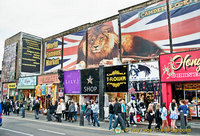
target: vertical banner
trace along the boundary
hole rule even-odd
[[[86,51],[86,46],[85,42],[82,41],[86,39],[85,38],[86,30],[83,30],[81,31],[64,36],[64,41],[63,58],[63,69],[66,70],[74,70],[80,68],[85,68],[85,65],[84,66],[83,62],[85,63],[86,57],[86,53],[84,52],[83,54],[83,51]],[[79,64],[81,65],[78,65]]]
[[[121,32],[122,60],[123,62],[136,59],[148,59],[170,51],[168,26],[167,9],[165,2],[166,1],[163,1],[158,3],[142,8],[126,13],[120,15],[121,25]]]
[[[113,58],[117,58],[119,57],[118,36],[118,20],[112,20],[114,21],[107,22],[103,24],[99,25],[89,28],[88,33],[88,58],[87,56],[88,66],[90,68],[95,67],[99,67],[100,63],[102,65],[113,65]],[[78,63],[85,63],[86,65],[86,61],[82,59],[85,58],[85,49],[84,51],[86,41],[85,40],[85,36],[82,40],[80,45],[79,46],[79,55],[83,54],[84,57],[80,58],[78,56]]]
[[[81,74],[80,70],[73,70],[71,71],[65,71],[64,74],[64,84],[65,94],[80,94],[81,88],[81,86],[80,79],[81,81],[80,76],[81,78],[80,72]]]
[[[14,81],[15,77],[15,71],[16,59],[16,55],[17,43],[12,43],[14,44],[7,45],[5,46],[4,51],[4,55],[2,65],[2,82],[7,82]]]
[[[81,94],[99,94],[99,69],[97,68],[93,69],[87,69],[81,70]]]
[[[200,21],[200,1],[198,0],[187,0],[189,1],[183,0],[171,0],[170,5],[170,16],[171,20],[172,38],[173,48],[173,52],[185,51],[193,49],[200,48],[200,29],[199,25]]]
[[[36,73],[40,73],[40,64],[41,48],[41,39],[37,38],[27,35],[23,35],[22,41],[23,43],[22,55],[22,59],[21,72]]]
[[[127,69],[128,71],[127,65],[121,65],[121,66],[105,67],[105,76],[104,74],[105,80],[105,92],[128,92],[128,80]]]
[[[45,43],[46,47],[45,45],[46,49],[45,56],[45,61],[44,72],[54,72],[58,70],[59,69],[61,69],[61,65],[62,53],[62,37],[58,38],[57,38],[53,40],[49,41]]]

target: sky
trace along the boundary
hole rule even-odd
[[[4,49],[4,44],[6,39],[16,34],[21,31],[27,33],[38,36],[44,38],[51,36],[70,29],[84,24],[89,23],[95,22],[102,19],[118,14],[118,10],[119,10],[144,2],[149,0],[0,0],[0,60],[0,70],[2,69],[2,65]]]

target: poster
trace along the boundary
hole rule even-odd
[[[86,50],[86,45],[82,46],[84,37],[85,37],[86,31],[87,30],[84,30],[77,32],[64,36],[64,40],[63,59],[63,69],[66,70],[73,70],[77,69],[84,68],[87,66],[80,61],[80,60],[85,61],[86,59],[86,55],[84,55],[79,51],[82,50]]]
[[[58,38],[57,38],[53,40],[49,41],[45,43],[46,47],[45,45],[46,48],[45,55],[45,61],[44,72],[54,72],[58,70],[59,69],[61,69],[61,65],[62,53],[62,37]]]
[[[166,82],[183,81],[196,81],[200,80],[200,65],[198,64],[200,60],[200,50],[196,50],[196,51],[183,52],[171,54],[160,55],[160,74],[161,82]]]
[[[197,117],[197,109],[196,105],[189,105],[189,108],[188,106],[191,116],[193,117]]]
[[[123,62],[138,59],[149,59],[151,58],[170,51],[169,38],[168,23],[165,0],[163,1],[158,3],[145,7],[134,10],[120,15],[121,25],[121,33],[122,59]]]
[[[2,80],[0,81],[4,82],[7,82],[14,81],[15,77],[15,71],[16,59],[16,55],[17,43],[12,43],[14,44],[6,45],[4,48],[4,53],[2,65]]]
[[[100,63],[102,65],[113,65],[113,58],[117,58],[119,57],[118,32],[118,20],[112,20],[114,21],[107,22],[103,24],[99,25],[89,28],[88,33],[88,57],[87,55],[88,68],[97,67],[99,67]],[[82,59],[85,58],[86,53],[85,52],[85,45],[86,41],[84,36],[79,46],[80,47],[81,47],[79,51],[79,55],[84,55],[80,59],[78,55],[78,63],[81,64],[86,64],[86,61]]]
[[[64,84],[65,94],[80,94],[81,90],[81,77],[80,73],[81,74],[80,70],[73,70],[71,71],[65,71],[64,74]]]
[[[81,94],[99,94],[99,69],[97,68],[93,69],[87,69],[81,70]]]
[[[120,65],[122,66],[118,66],[106,67],[104,69],[105,73],[104,78],[105,76],[105,92],[128,92],[128,73],[127,75],[128,66],[126,65]]]
[[[198,117],[200,117],[200,106],[198,106]]]
[[[3,84],[3,95],[8,95],[8,84]]]
[[[22,41],[23,45],[22,52],[22,59],[21,72],[36,73],[40,73],[40,64],[41,48],[41,39],[37,38],[27,35],[23,35]]]
[[[173,52],[188,51],[188,50],[200,48],[200,29],[199,25],[200,21],[200,1],[198,0],[171,0],[170,5],[170,16],[171,24],[172,36]]]
[[[129,65],[129,81],[131,82],[135,81],[150,80],[157,80],[161,79],[159,77],[159,70],[158,61],[153,61],[155,62],[146,62],[134,64]]]

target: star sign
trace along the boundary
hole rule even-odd
[[[93,79],[90,75],[88,79],[87,78],[88,84],[90,84],[88,83],[93,84]]]

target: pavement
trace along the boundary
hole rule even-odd
[[[84,121],[85,126],[80,126],[80,122],[79,119],[75,122],[62,121],[61,123],[49,121],[47,121],[46,116],[42,114],[39,114],[39,120],[35,120],[33,112],[28,112],[26,111],[25,119],[12,113],[10,116],[3,116],[3,125],[0,129],[0,136],[6,136],[15,133],[16,136],[19,134],[24,135],[23,133],[26,133],[31,135],[32,136],[42,135],[42,136],[47,134],[48,136],[53,135],[71,135],[69,136],[76,135],[86,135],[88,136],[93,135],[97,136],[100,135],[116,135],[116,133],[112,130],[108,130],[109,123],[107,121],[105,122],[100,122],[100,127],[93,127],[92,125],[88,125],[86,118]],[[127,129],[128,133],[126,133],[122,132],[121,134],[117,134],[118,136],[123,135],[153,135],[180,135],[182,136],[183,134],[181,132],[173,133],[163,133],[159,132],[156,130],[152,129],[150,132],[147,128],[147,122],[141,122],[143,123],[138,123],[137,126],[132,126],[128,128]],[[187,134],[184,134],[185,135],[199,135],[200,131],[200,123],[198,122],[197,122],[192,124],[190,123],[192,127]],[[35,131],[31,131],[31,127],[33,130]],[[154,126],[151,127],[154,128]]]

